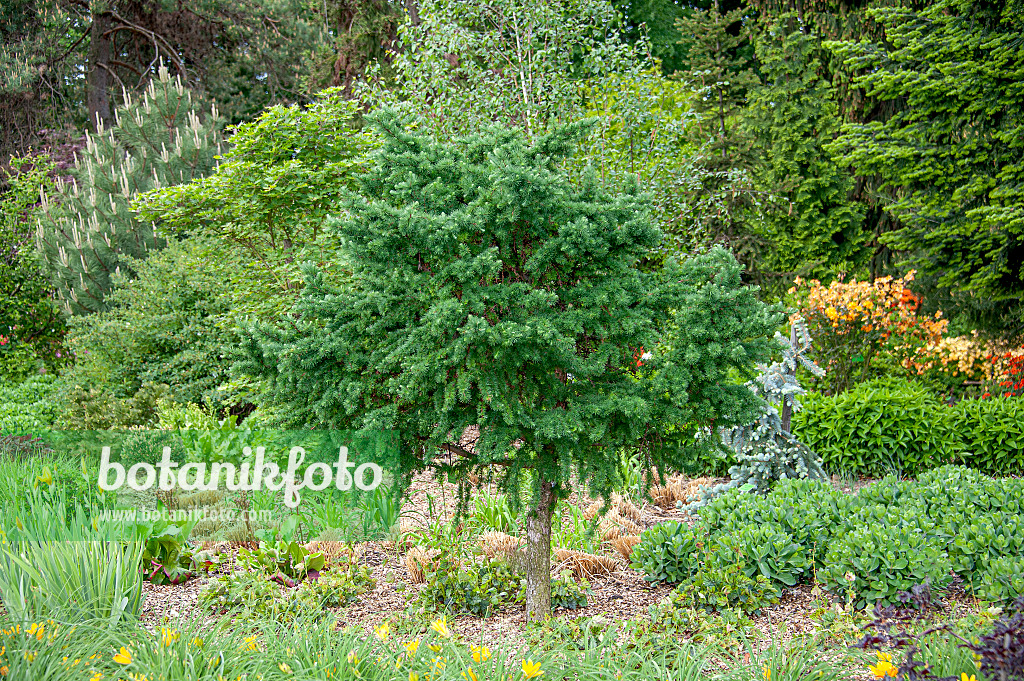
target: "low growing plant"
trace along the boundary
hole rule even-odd
[[[686,523],[675,521],[666,521],[647,529],[641,535],[640,543],[634,547],[630,559],[632,567],[643,572],[647,581],[657,582],[680,583],[690,578],[696,570],[699,564],[698,552],[701,539]]]

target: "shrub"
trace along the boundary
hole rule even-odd
[[[1024,401],[1019,397],[1004,397],[980,400],[964,400],[951,408],[957,431],[962,439],[962,453],[959,458],[964,464],[993,475],[1024,475]]]
[[[228,295],[230,274],[239,262],[223,255],[218,244],[197,238],[184,241],[173,241],[166,248],[135,264],[136,278],[125,281],[115,279],[117,286],[103,298],[104,311],[69,319],[72,338],[70,344],[75,354],[75,366],[65,374],[65,380],[71,386],[120,399],[133,397],[146,384],[167,384],[173,399],[220,407],[225,394],[217,389],[228,380],[227,368],[231,360],[230,349],[237,341],[226,318],[230,310]]]
[[[340,565],[334,563],[329,570],[323,571],[316,580],[306,580],[300,588],[307,591],[313,597],[314,601],[325,607],[339,607],[350,603],[375,586],[376,582],[371,576],[371,572],[368,567],[359,565],[354,561],[348,561]]]
[[[722,612],[731,609],[738,609],[748,614],[757,614],[761,609],[778,602],[778,597],[776,591],[769,580],[760,574],[752,577],[745,573],[741,564],[730,564],[717,561],[709,561],[699,568],[693,578],[677,587],[678,603],[705,610]]]
[[[820,341],[816,355],[827,372],[824,382],[830,392],[846,390],[871,377],[876,356],[893,355],[898,362],[913,354],[916,348],[938,342],[949,323],[938,313],[934,318],[917,314],[920,301],[907,287],[914,277],[912,271],[902,278],[880,277],[871,282],[853,280],[832,282],[827,288],[815,280],[805,282],[798,277],[789,292],[793,302],[807,322],[813,336]]]
[[[655,525],[642,533],[640,543],[634,547],[631,556],[632,567],[643,572],[647,581],[677,583],[682,582],[690,578],[696,570],[698,565],[697,551],[699,542],[698,535],[685,523],[670,521]]]
[[[785,339],[777,332],[776,339],[782,348],[782,359],[762,369],[755,381],[748,384],[751,390],[765,399],[766,404],[758,420],[751,424],[721,431],[723,442],[733,450],[738,464],[729,469],[731,481],[704,491],[698,505],[729,489],[738,488],[765,494],[776,481],[788,479],[823,479],[827,477],[822,469],[820,456],[790,433],[790,415],[803,407],[798,398],[806,392],[795,377],[800,366],[819,377],[825,373],[805,355],[813,347],[805,322],[797,316],[791,320],[791,339]]]
[[[734,533],[720,536],[711,546],[711,554],[705,561],[709,563],[741,564],[746,575],[754,578],[758,573],[776,585],[794,586],[802,575],[808,563],[804,547],[795,543],[790,535],[776,526],[769,525],[749,525]]]
[[[467,612],[483,617],[505,606],[522,600],[522,579],[514,574],[506,562],[499,559],[488,559],[464,569],[446,556],[442,556],[433,572],[429,575],[425,586],[420,593],[421,599],[454,612]]]
[[[793,417],[793,432],[798,438],[820,454],[826,468],[835,471],[879,477],[894,471],[910,476],[954,460],[960,449],[953,413],[929,391],[913,381],[876,380],[863,384],[848,392],[833,396],[810,395],[804,398],[804,409]]]
[[[853,592],[859,605],[870,603],[894,604],[897,594],[928,580],[935,587],[943,587],[949,583],[951,566],[949,560],[937,542],[924,536],[913,527],[886,527],[881,523],[872,523],[866,526],[854,528],[832,543],[826,555],[824,568],[821,572],[825,586],[837,594]]]
[[[996,603],[1009,603],[1020,597],[1024,597],[1024,556],[1019,555],[1014,557],[1000,557],[988,561],[982,569],[978,571],[977,586],[975,593],[981,600]]]
[[[12,383],[0,382],[0,433],[36,433],[51,428],[57,416],[59,410],[56,395],[58,386],[51,375],[35,375],[20,383]]]
[[[573,578],[571,572],[564,571],[557,577],[552,579],[551,586],[551,603],[552,609],[577,609],[586,607],[588,603],[588,594],[590,593],[589,582],[582,580],[578,584]]]

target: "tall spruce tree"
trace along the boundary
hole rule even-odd
[[[116,113],[117,126],[87,137],[86,148],[80,152],[70,183],[58,178],[56,197],[44,195],[37,230],[37,244],[64,311],[71,315],[107,310],[105,297],[113,287],[113,274],[131,275],[129,259],[143,259],[147,253],[165,245],[150,223],[136,220],[130,202],[141,192],[171,184],[183,183],[211,172],[222,146],[221,129],[223,123],[215,109],[201,116],[191,93],[177,77],[172,78],[165,67],[160,69],[159,75],[136,101],[130,97]]]
[[[679,468],[715,448],[717,428],[751,422],[760,412],[760,401],[740,382],[769,352],[768,334],[781,318],[740,283],[740,266],[722,249],[648,273],[636,265],[660,241],[661,233],[651,225],[645,201],[634,195],[609,196],[589,173],[578,187],[561,166],[586,128],[579,125],[560,127],[527,143],[522,132],[498,130],[441,143],[408,131],[404,121],[388,111],[367,118],[383,135],[371,169],[345,204],[350,218],[335,222],[352,280],[332,287],[311,263],[305,266],[306,286],[294,312],[279,326],[255,325],[245,329],[243,372],[269,379],[274,398],[301,424],[396,433],[402,446],[400,480],[407,482],[444,450],[453,456],[447,470],[462,482],[463,500],[470,471],[486,466],[506,489],[516,489],[528,469],[533,488],[522,555],[528,616],[536,620],[550,613],[550,525],[555,504],[578,484],[609,495],[620,446],[639,444],[647,464],[663,471]],[[458,444],[468,427],[478,426],[480,435],[471,449]],[[644,348],[652,355],[637,365]]]
[[[832,45],[847,66],[861,74],[853,83],[872,97],[906,104],[888,120],[846,124],[835,148],[859,174],[879,176],[880,192],[890,212],[902,222],[902,228],[885,236],[894,248],[908,253],[914,266],[937,277],[939,283],[962,295],[1000,303],[1007,322],[1003,332],[1019,335],[1024,329],[1024,116],[1024,49],[1020,43],[1024,26],[1024,4],[1019,0],[974,1],[966,0],[939,0],[920,10],[888,8],[871,9],[868,14],[885,29],[885,42],[845,42]]]
[[[818,38],[806,32],[796,16],[784,16],[758,33],[756,51],[765,84],[751,89],[742,122],[760,154],[751,172],[756,187],[774,197],[756,222],[766,246],[757,266],[769,281],[787,285],[793,275],[822,277],[852,271],[865,260],[863,245],[865,239],[860,230],[862,213],[847,197],[852,188],[852,177],[824,148],[838,134],[840,122],[829,84],[823,77]]]

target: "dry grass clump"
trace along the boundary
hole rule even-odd
[[[552,572],[557,573],[565,569],[571,570],[577,579],[588,579],[596,575],[604,575],[617,570],[620,566],[619,562],[612,557],[595,555],[573,550],[558,548],[554,552],[558,565]]]
[[[640,537],[635,535],[622,535],[610,541],[611,546],[619,553],[626,562],[630,561],[631,556],[633,549],[640,541]]]
[[[655,504],[666,510],[676,508],[677,502],[688,503],[697,499],[700,486],[707,486],[715,484],[715,478],[701,477],[692,479],[681,476],[674,476],[666,481],[666,485],[651,486],[650,495]]]
[[[588,521],[592,520],[601,510],[603,506],[603,502],[599,500],[591,503],[583,512],[584,518]]]
[[[481,551],[489,558],[493,558],[497,556],[508,556],[511,552],[520,547],[524,543],[521,538],[515,537],[502,532],[494,531],[483,533],[479,539]]]
[[[359,552],[356,548],[349,544],[337,541],[327,540],[316,540],[306,544],[305,548],[311,552],[320,552],[325,556],[328,569],[331,565],[350,562],[358,558]]]
[[[620,536],[627,535],[640,534],[644,529],[631,519],[622,515],[617,507],[614,507],[603,517],[599,524],[599,530],[604,541],[612,541]]]
[[[411,583],[416,584],[425,582],[425,573],[432,571],[436,566],[436,560],[440,553],[437,549],[425,549],[419,546],[414,546],[407,551],[405,558],[405,562]]]
[[[626,518],[636,523],[640,522],[642,515],[641,509],[636,506],[630,498],[622,496],[616,493],[612,493],[612,504],[622,518]]]

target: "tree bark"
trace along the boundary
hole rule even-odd
[[[551,614],[551,567],[550,563],[552,519],[555,502],[554,485],[542,477],[539,481],[540,492],[537,504],[526,517],[526,544],[522,552],[522,565],[525,582],[527,617],[529,621],[540,621]]]
[[[783,407],[781,415],[781,424],[783,432],[788,433],[790,432],[792,413],[793,409],[792,400],[792,396],[784,396],[783,401]],[[791,345],[795,348],[798,341],[796,329],[791,323]]]
[[[101,12],[93,15],[92,20],[87,60],[87,108],[90,124],[95,131],[98,126],[96,121],[101,121],[105,126],[111,121],[108,64],[111,57],[111,39],[109,32],[112,22],[110,12]]]

